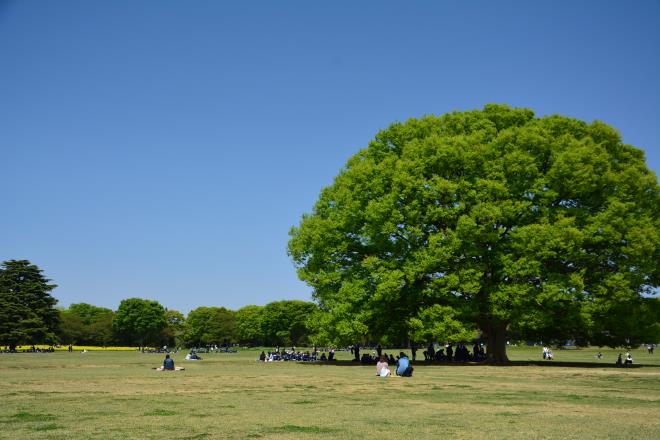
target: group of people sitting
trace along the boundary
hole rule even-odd
[[[197,353],[195,350],[191,350],[191,352],[186,355],[185,359],[188,360],[202,360],[202,359]]]
[[[622,354],[620,353],[619,352],[618,357],[615,364],[617,366],[631,366],[633,363],[633,359],[630,353],[631,352],[626,352],[625,359],[622,358]]]
[[[291,361],[314,362],[319,361],[321,362],[334,361],[335,352],[334,348],[329,350],[328,355],[323,351],[319,356],[319,352],[314,348],[313,352],[307,351],[303,352],[301,351],[296,351],[294,346],[291,350],[281,350],[280,352],[279,347],[275,350],[266,354],[263,350],[259,356],[259,361],[265,362],[284,361]]]
[[[54,347],[50,346],[46,348],[37,348],[33,345],[29,347],[31,348],[19,350],[13,347],[6,346],[4,350],[0,350],[0,353],[20,353],[18,352],[25,353],[54,353],[55,351]]]
[[[543,349],[542,356],[544,360],[553,360],[554,358],[554,357],[553,353],[549,347],[545,346],[543,346]]]
[[[397,356],[395,372],[397,376],[404,377],[411,377],[414,369],[410,364],[410,360],[404,352],[400,352],[399,356]],[[380,377],[388,377],[392,375],[388,361],[393,358],[391,354],[389,358],[383,353],[376,364],[376,375]]]
[[[441,362],[453,362],[457,363],[470,362],[480,362],[486,360],[486,356],[484,346],[478,343],[474,343],[472,353],[470,353],[466,345],[462,343],[458,343],[455,348],[452,343],[448,343],[444,348],[440,348],[437,350],[432,342],[423,353],[426,362],[440,361]]]
[[[395,364],[396,360],[392,354],[382,353],[380,356],[376,353],[368,354],[370,353],[363,353],[360,359],[360,363],[367,365],[374,364],[380,362],[383,358],[387,362],[391,364]]]

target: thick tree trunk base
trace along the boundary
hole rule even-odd
[[[490,365],[509,365],[510,363],[506,353],[506,326],[489,326],[489,328],[485,330],[487,337],[487,344],[486,363]]]

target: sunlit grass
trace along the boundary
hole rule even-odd
[[[650,355],[639,349],[632,353],[640,368],[612,368],[618,350],[603,350],[605,358],[597,363],[594,350],[555,350],[555,362],[525,365],[540,360],[540,348],[511,347],[510,358],[521,363],[510,367],[438,365],[416,365],[413,378],[377,378],[374,367],[349,363],[350,353],[339,352],[337,365],[256,362],[259,351],[203,355],[203,361],[187,362],[183,359],[185,352],[173,355],[177,366],[186,366],[183,372],[158,372],[151,369],[162,363],[163,355],[128,352],[106,352],[34,354],[0,354],[0,438],[49,439],[163,439],[266,438],[271,439],[326,438],[361,439],[411,438],[504,439],[554,438],[597,439],[607,438],[660,439],[660,354]],[[561,367],[561,362],[589,362],[588,367]]]

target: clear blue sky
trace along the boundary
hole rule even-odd
[[[539,115],[559,113],[589,121],[600,119],[621,131],[624,141],[646,150],[648,164],[657,174],[660,169],[660,7],[659,1],[476,1],[320,2],[298,1],[0,1],[0,159],[2,174],[0,229],[0,259],[30,259],[60,286],[53,293],[62,306],[83,301],[115,309],[122,299],[135,296],[159,300],[164,306],[185,312],[205,304],[232,308],[284,299],[310,299],[311,290],[298,279],[286,252],[289,229],[312,207],[322,187],[327,186],[349,158],[390,123],[429,114],[478,108],[489,102],[529,107]]]

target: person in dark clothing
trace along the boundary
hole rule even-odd
[[[361,358],[360,357],[360,348],[359,344],[355,344],[354,349],[354,351],[355,361],[359,362]]]
[[[427,359],[425,360],[432,361],[433,361],[435,357],[435,351],[433,343],[431,342],[428,347],[427,350]]]
[[[381,344],[378,344],[377,348],[376,346],[377,358],[380,359],[382,355],[382,348]]]
[[[446,354],[448,362],[452,362],[453,354],[453,348],[451,343],[449,343],[446,348]]]
[[[412,343],[411,346],[412,360],[413,362],[417,360],[416,359],[417,348],[415,343]]]
[[[173,359],[171,358],[169,354],[167,354],[163,362],[163,369],[166,370],[174,370],[175,368]]]

